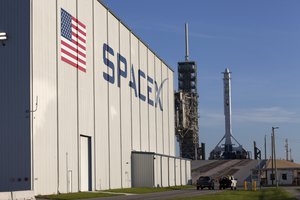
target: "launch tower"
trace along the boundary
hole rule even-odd
[[[186,23],[185,27],[186,37],[186,51],[185,62],[178,62],[178,87],[179,91],[175,93],[175,122],[177,141],[179,142],[180,150],[180,156],[184,158],[188,158],[194,160],[205,159],[204,145],[202,142],[202,148],[199,147],[198,124],[198,104],[197,81],[197,66],[195,61],[189,61],[188,40],[188,26]]]

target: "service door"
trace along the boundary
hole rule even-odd
[[[80,141],[81,141],[80,148],[81,146],[80,160],[81,158],[80,165],[81,178],[80,191],[91,191],[91,139],[90,137],[82,136]]]

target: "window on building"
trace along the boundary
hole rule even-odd
[[[274,174],[270,174],[270,180],[275,180],[275,175]]]
[[[282,174],[282,180],[287,180],[287,174]]]

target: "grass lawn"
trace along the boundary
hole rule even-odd
[[[71,193],[65,194],[53,195],[37,196],[37,198],[46,199],[61,200],[65,200],[84,199],[90,198],[107,197],[121,195],[116,193],[123,193],[142,194],[158,192],[161,192],[173,190],[178,190],[185,189],[194,188],[194,186],[174,186],[174,187],[154,188],[134,188],[116,189],[106,190],[103,192],[112,192],[117,194],[112,194],[97,192],[87,192]]]
[[[186,199],[193,200],[216,200],[214,199],[223,200],[296,200],[292,195],[282,189],[262,189],[264,190],[252,191],[227,191],[219,193],[208,195],[195,197],[183,198],[176,198],[173,200],[182,200]]]
[[[153,193],[158,192],[162,192],[174,190],[180,190],[185,189],[194,188],[194,186],[188,185],[186,186],[178,186],[168,187],[152,188],[146,187],[148,188],[131,188],[117,189],[105,190],[107,192],[126,193],[139,194]]]
[[[37,196],[37,198],[46,199],[64,200],[82,199],[87,198],[93,198],[104,197],[119,196],[115,194],[98,193],[96,192],[80,192],[78,193],[71,193],[65,194],[53,195]]]

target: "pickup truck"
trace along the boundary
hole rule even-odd
[[[214,190],[214,179],[210,178],[212,177],[206,176],[200,176],[198,180],[197,181],[197,189],[198,191],[200,187],[201,189],[201,190],[206,187],[210,190],[212,190],[210,189]]]
[[[228,188],[231,188],[231,190],[236,190],[237,182],[237,180],[232,176],[223,176],[225,177],[221,177],[219,180],[219,188],[220,190]]]

